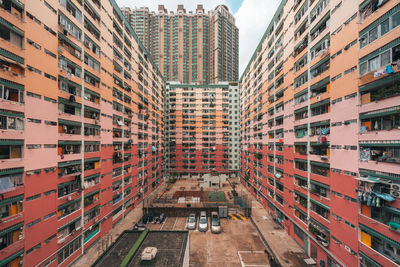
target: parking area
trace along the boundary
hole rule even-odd
[[[198,229],[189,231],[190,245],[190,267],[242,267],[259,266],[257,267],[269,266],[268,255],[264,252],[265,248],[259,236],[251,222],[242,216],[243,220],[238,219],[240,215],[236,215],[237,217],[233,216],[229,219],[221,219],[222,234],[212,234],[210,229],[206,232],[199,232]],[[187,217],[167,217],[165,221],[161,224],[155,224],[149,223],[145,226],[152,230],[185,230]]]

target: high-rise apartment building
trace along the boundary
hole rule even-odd
[[[0,266],[68,266],[114,226],[158,185],[162,176],[164,80],[118,7],[114,0],[59,0],[36,1],[4,0],[0,2],[0,139]]]
[[[285,0],[281,3],[241,78],[242,139],[241,180],[274,217],[320,266],[400,266],[400,148],[400,6],[399,1],[358,0],[354,1],[328,0]]]
[[[165,79],[171,81],[177,81],[187,84],[193,83],[210,84],[224,81],[235,82],[238,78],[238,29],[235,25],[235,20],[233,16],[225,5],[220,5],[206,13],[202,5],[198,5],[196,11],[187,13],[183,5],[178,5],[177,12],[168,12],[163,5],[159,5],[158,13],[149,12],[148,8],[122,8],[124,14],[134,29],[138,31],[138,37],[142,40],[154,61],[158,66]]]
[[[240,114],[239,87],[237,83],[221,83],[215,84],[203,85],[172,83],[167,83],[165,95],[166,99],[165,106],[165,125],[164,138],[166,147],[164,152],[166,171],[173,174],[200,174],[217,172],[222,173],[236,173],[239,169]]]

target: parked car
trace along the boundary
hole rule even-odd
[[[211,232],[214,233],[219,233],[221,232],[221,228],[219,216],[217,212],[212,212],[211,215]]]
[[[189,215],[187,223],[187,229],[190,230],[195,230],[196,228],[196,215],[193,213]]]
[[[207,232],[208,226],[207,216],[205,211],[201,211],[200,214],[199,222],[198,227],[199,231],[205,232],[206,230]]]

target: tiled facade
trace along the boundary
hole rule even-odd
[[[166,146],[164,155],[165,157],[164,163],[167,171],[172,174],[199,174],[215,172],[224,173],[236,173],[239,169],[240,114],[239,91],[239,87],[237,83],[224,83],[204,85],[185,84],[175,83],[167,83],[165,95],[166,99],[165,112],[165,131],[164,138]]]
[[[44,1],[2,0],[0,4],[0,202],[1,215],[0,228],[0,266],[67,266],[96,241],[114,226],[161,182],[163,150],[162,146],[164,91],[164,80],[119,9],[114,0],[48,0]]]
[[[241,78],[242,140],[241,175],[242,181],[282,226],[316,261],[319,266],[398,266],[400,262],[400,202],[399,198],[400,174],[400,112],[400,1],[390,0],[386,1],[296,0],[288,0],[281,3]]]
[[[146,7],[131,9],[126,7],[122,8],[124,14],[144,44],[167,81],[177,81],[187,84],[193,83],[210,84],[227,81],[235,83],[238,79],[238,43],[239,33],[233,16],[225,5],[220,5],[206,13],[202,5],[198,5],[194,14],[190,10],[187,14],[183,5],[178,5],[177,12],[168,12],[163,5],[159,5],[158,13],[151,12]]]

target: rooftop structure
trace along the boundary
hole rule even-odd
[[[94,267],[113,266],[118,266],[122,263],[127,264],[124,266],[137,267],[141,266],[168,267],[174,266],[179,267],[189,267],[189,233],[186,231],[146,231],[142,232],[130,231],[123,232],[108,250],[104,252],[92,266]],[[148,247],[153,247],[157,248],[157,253],[155,259],[143,262],[141,258],[143,250]]]

